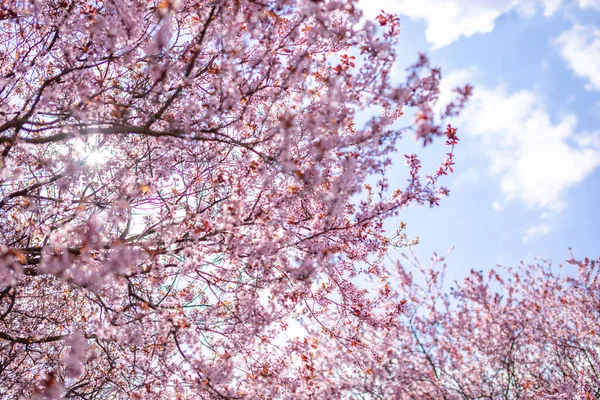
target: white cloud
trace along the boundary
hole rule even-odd
[[[450,44],[462,36],[469,37],[475,34],[491,32],[494,28],[495,20],[504,13],[516,12],[525,17],[535,14],[541,8],[546,16],[552,15],[562,5],[562,0],[421,0],[385,0],[378,2],[375,8],[370,0],[360,0],[362,8],[369,17],[374,17],[382,9],[387,12],[401,14],[412,18],[425,20],[426,26],[426,39],[437,48]],[[591,2],[599,0],[578,0],[582,2]]]
[[[576,25],[569,30],[562,33],[556,40],[560,48],[560,54],[577,76],[584,78],[588,81],[585,87],[588,90],[600,91],[600,27]],[[600,1],[597,1],[598,5],[600,6]],[[589,0],[588,4],[593,4]]]
[[[556,211],[564,207],[564,194],[568,188],[581,182],[600,165],[599,133],[585,133],[576,131],[576,117],[570,114],[553,121],[545,107],[543,98],[531,91],[525,90],[509,93],[502,87],[491,89],[476,84],[473,98],[456,122],[460,134],[476,138],[485,158],[489,162],[488,172],[499,180],[500,189],[504,197],[504,202],[517,201],[533,209]],[[473,74],[473,71],[461,70],[448,75],[442,82],[442,105],[447,98],[450,88],[466,83]]]
[[[523,238],[523,242],[526,243],[530,240],[534,238],[535,238],[549,234],[551,230],[549,226],[543,223],[539,223],[541,224],[534,225],[527,228],[524,234]]]
[[[494,211],[499,212],[503,211],[504,209],[503,205],[499,202],[498,201],[494,201],[492,204],[492,209],[493,207]]]
[[[591,8],[600,10],[600,0],[578,0],[578,3],[581,8],[586,9]]]
[[[600,150],[600,132],[596,132],[594,133],[586,133],[578,135],[574,140],[579,146],[597,148],[595,149]]]

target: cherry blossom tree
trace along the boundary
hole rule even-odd
[[[599,398],[599,261],[570,259],[560,269],[541,259],[537,264],[472,274],[448,293],[444,285],[445,258],[435,256],[432,265],[424,266],[414,258],[391,267],[382,263],[389,248],[410,245],[403,226],[391,237],[383,229],[384,222],[410,204],[436,205],[448,192],[437,180],[452,171],[456,129],[445,122],[462,108],[472,88],[457,89],[457,100],[443,108],[436,104],[440,74],[422,55],[400,85],[392,79],[399,26],[398,18],[383,12],[375,21],[365,21],[353,1],[280,0],[254,1],[17,0],[0,5],[0,152],[0,398],[168,399],[307,398],[419,399],[424,398]],[[449,151],[439,167],[424,175],[417,155],[394,154],[407,133],[428,145],[441,136]],[[408,164],[408,182],[389,179],[388,170],[394,155]],[[405,110],[415,109],[411,127],[397,127]]]
[[[348,383],[329,381],[339,354],[343,369],[371,377],[371,361],[382,357],[359,337],[361,331],[382,332],[396,328],[405,300],[388,295],[391,275],[381,262],[389,247],[409,244],[402,230],[390,238],[382,223],[412,203],[433,206],[449,191],[436,182],[452,169],[456,130],[444,120],[458,113],[472,88],[457,89],[457,100],[435,114],[440,72],[422,56],[407,72],[404,84],[392,79],[400,20],[384,12],[374,21],[364,20],[354,1],[322,0],[13,0],[0,4],[0,398],[166,399],[305,398],[341,394]],[[388,170],[400,139],[408,133],[426,145],[441,136],[448,147],[447,157],[427,175],[416,155],[405,155],[409,179],[388,180]],[[406,109],[416,111],[409,129],[396,123]],[[368,281],[384,289],[366,291]],[[369,358],[349,352],[358,346]],[[303,331],[302,340],[289,331]]]
[[[384,289],[385,296],[407,299],[406,312],[391,326],[385,327],[386,335],[369,328],[359,332],[360,340],[349,354],[335,349],[337,344],[326,342],[332,348],[321,353],[332,357],[322,360],[320,373],[331,377],[341,392],[357,398],[398,399],[559,399],[593,400],[600,398],[600,260],[576,260],[572,255],[564,265],[552,266],[549,260],[539,259],[533,264],[520,264],[517,268],[501,267],[486,272],[474,271],[448,291],[445,284],[445,258],[435,255],[430,265],[422,265],[413,255],[395,267],[397,290]],[[365,359],[369,374],[350,368],[330,370],[331,363],[345,363],[339,356],[354,357]]]

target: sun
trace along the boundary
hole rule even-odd
[[[98,166],[103,164],[107,162],[112,156],[109,150],[105,148],[99,149],[94,147],[85,157],[85,163],[90,166]]]

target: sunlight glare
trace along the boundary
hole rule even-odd
[[[101,165],[105,163],[110,159],[111,155],[108,151],[104,150],[101,150],[93,149],[85,158],[86,165],[95,166]]]

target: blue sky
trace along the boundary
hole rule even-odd
[[[499,263],[513,266],[521,260],[532,262],[538,254],[559,263],[567,258],[569,246],[578,257],[598,257],[600,241],[600,0],[386,0],[377,2],[365,0],[360,2],[367,15],[373,17],[382,9],[401,15],[402,31],[398,51],[399,55],[398,76],[402,75],[405,67],[415,62],[418,51],[425,51],[434,65],[442,68],[444,93],[453,87],[469,83],[475,86],[474,98],[462,115],[455,122],[459,129],[460,145],[456,150],[456,173],[444,182],[452,193],[435,209],[411,207],[400,218],[408,224],[409,237],[420,236],[421,243],[414,250],[424,262],[434,250],[444,254],[451,246],[456,246],[448,263],[451,280],[459,279],[471,269],[488,269]],[[439,163],[443,142],[439,141],[436,146],[419,150],[424,162],[431,161],[430,170]],[[399,157],[418,148],[405,140],[398,152]],[[399,171],[405,167],[398,161],[394,167]],[[392,232],[398,221],[393,221],[389,227]]]

